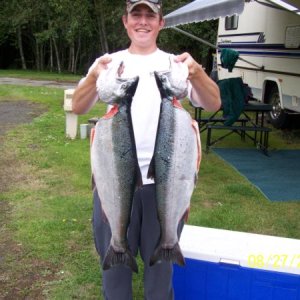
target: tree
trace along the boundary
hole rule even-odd
[[[30,11],[30,6],[27,5],[27,0],[19,0],[21,1],[13,0],[5,0],[3,4],[3,8],[1,16],[1,25],[9,30],[6,37],[9,35],[15,35],[15,44],[19,51],[20,58],[22,67],[23,70],[27,68],[25,56],[23,46],[23,38],[24,36],[23,31],[27,26],[29,21]],[[7,18],[8,15],[11,18]]]
[[[120,0],[46,0],[42,1],[30,0],[4,0],[0,13],[0,46],[12,42],[19,54],[12,63],[16,62],[20,68],[33,68],[39,70],[47,70],[61,72],[66,71],[74,73],[80,72],[84,73],[95,58],[108,52],[112,52],[123,49],[128,46],[129,40],[124,29],[121,18],[124,11],[124,4],[120,5]],[[163,29],[158,40],[160,49],[174,53],[189,52],[200,62],[204,61],[208,52],[208,47],[197,42],[171,29]],[[217,21],[185,25],[183,29],[211,42],[215,43]],[[170,0],[163,0],[163,10],[165,15],[181,6],[192,1],[183,0],[176,1]]]

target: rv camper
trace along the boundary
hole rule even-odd
[[[239,15],[235,15],[228,17],[223,17],[219,19],[218,39],[217,43],[219,49],[217,57],[218,69],[218,78],[221,79],[240,76],[251,88],[254,98],[266,103],[272,104],[273,109],[269,116],[269,120],[275,128],[284,128],[290,125],[291,119],[295,119],[292,115],[299,114],[296,119],[300,118],[300,18],[299,11],[292,12],[282,8],[269,1],[263,0],[259,1],[246,1],[243,12]],[[235,50],[239,53],[239,58],[231,72],[221,66],[220,56],[221,50],[225,48]]]

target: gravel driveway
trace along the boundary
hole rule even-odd
[[[75,88],[76,84],[77,83],[63,82],[54,81],[44,80],[38,80],[24,79],[18,78],[4,77],[0,77],[0,86],[1,84],[18,85],[39,86],[51,87],[67,89],[71,89]]]

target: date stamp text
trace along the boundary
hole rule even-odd
[[[263,254],[253,254],[255,253],[248,255],[248,266],[252,268],[272,268],[276,269],[283,268],[299,268],[300,270],[300,253],[298,254],[291,254],[277,253],[267,254],[269,255]]]

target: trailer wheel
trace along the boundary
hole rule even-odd
[[[271,124],[276,128],[282,129],[288,127],[289,120],[289,116],[288,115],[281,106],[279,93],[278,88],[277,86],[273,86],[270,90],[269,95],[268,93],[267,103],[272,105],[272,110],[268,115],[268,119]]]

